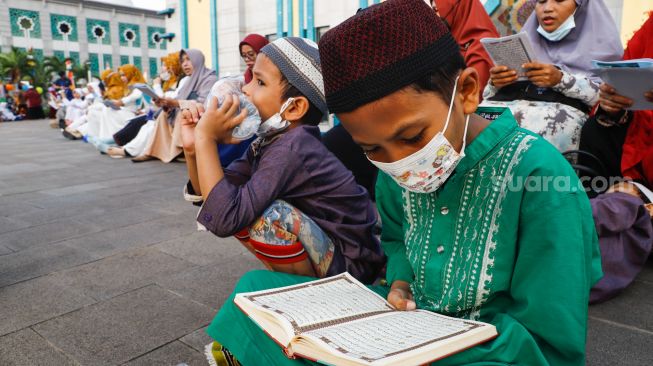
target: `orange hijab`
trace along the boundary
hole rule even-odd
[[[105,99],[117,100],[122,98],[126,95],[128,90],[125,84],[122,80],[121,76],[119,72],[112,72],[107,78],[106,89],[105,96],[104,94]]]
[[[165,65],[170,75],[170,78],[162,84],[162,87],[164,92],[172,89],[176,87],[177,83],[183,76],[183,71],[180,64],[179,59],[179,52],[175,52],[167,55],[161,58],[163,65]]]
[[[124,74],[128,80],[126,85],[130,86],[136,83],[144,83],[146,82],[140,70],[135,66],[131,64],[122,65],[119,69],[120,73]]]

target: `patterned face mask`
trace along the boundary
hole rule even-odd
[[[369,159],[371,163],[392,177],[402,187],[412,192],[419,193],[432,193],[442,186],[449,177],[459,162],[465,155],[466,138],[470,115],[466,116],[466,121],[461,152],[458,153],[444,135],[448,127],[454,103],[458,78],[457,76],[455,83],[445,125],[443,131],[437,133],[422,149],[400,160],[389,163],[380,162]]]

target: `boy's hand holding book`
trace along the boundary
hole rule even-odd
[[[241,124],[243,120],[247,117],[247,111],[245,108],[238,114],[240,103],[237,96],[231,95],[225,99],[220,107],[217,97],[212,97],[208,104],[207,108],[202,115],[197,124],[196,132],[196,137],[200,137],[208,138],[220,144],[236,144],[242,141],[233,137],[232,134],[234,128]]]

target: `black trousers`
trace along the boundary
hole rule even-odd
[[[621,161],[623,150],[623,146],[628,129],[629,123],[607,127],[601,125],[597,122],[595,117],[590,117],[582,128],[579,149],[591,153],[601,161],[605,167],[605,171],[602,172],[605,178],[622,176],[621,169]],[[579,158],[579,164],[586,166],[600,172],[604,169],[592,159],[581,155]]]

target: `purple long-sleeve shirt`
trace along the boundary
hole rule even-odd
[[[590,304],[605,301],[615,296],[628,286],[643,268],[653,248],[653,227],[649,213],[644,206],[644,202],[637,197],[621,192],[601,194],[590,201],[592,206],[595,223],[599,239],[604,277],[592,287],[590,295]]]
[[[367,284],[375,279],[385,260],[379,243],[372,232],[377,217],[366,190],[357,185],[351,172],[322,144],[318,127],[310,126],[300,126],[286,132],[276,140],[260,149],[255,155],[251,146],[242,158],[231,163],[225,170],[225,177],[210,192],[198,216],[198,221],[217,236],[223,237],[232,236],[255,221],[276,199],[284,200],[298,209],[315,221],[333,241],[336,251],[327,275],[334,275],[346,271]]]

